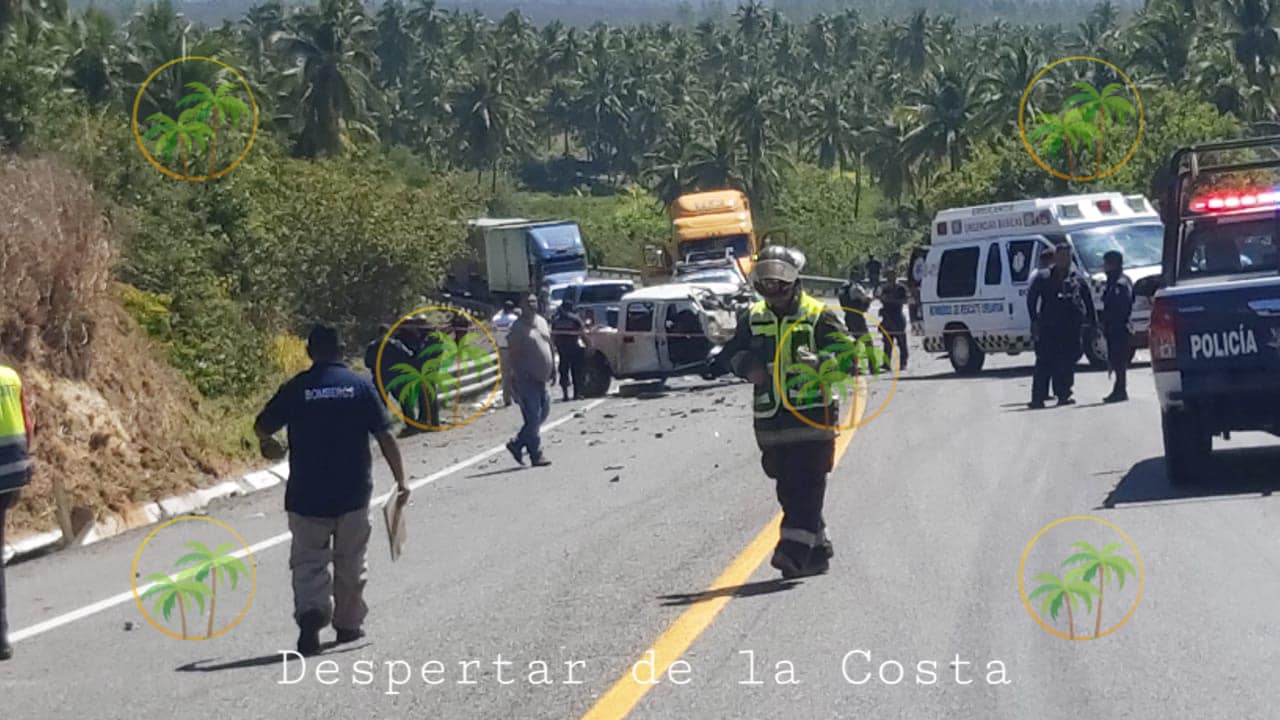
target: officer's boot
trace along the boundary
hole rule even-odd
[[[778,543],[771,560],[771,565],[780,571],[784,579],[791,579],[824,573],[828,568],[828,561],[821,549],[808,546],[794,540],[783,540]]]
[[[13,651],[8,639],[6,624],[0,620],[0,661],[5,661],[11,659],[13,655]]]

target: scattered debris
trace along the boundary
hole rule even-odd
[[[576,411],[573,416],[573,417],[578,418],[584,418],[587,414],[583,411]]]
[[[688,412],[693,413],[700,413],[705,412],[706,409],[701,407],[697,407],[692,409]]]
[[[624,469],[625,466],[621,465],[611,465],[604,468],[607,471],[611,471]]]
[[[603,440],[597,439],[592,439],[587,442],[588,447],[599,445],[603,443]]]
[[[714,432],[714,434],[715,439],[720,437],[720,433],[718,431]]]
[[[727,398],[723,396],[716,398],[713,402],[713,404],[723,404],[726,402]]]
[[[660,432],[656,432],[654,436],[659,439],[664,437],[664,433]]]
[[[133,630],[135,626],[132,621],[125,621],[124,626],[124,631],[128,632]]]
[[[615,483],[620,481],[620,475],[614,475],[608,482]]]

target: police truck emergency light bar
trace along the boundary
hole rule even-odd
[[[1280,204],[1280,186],[1266,191],[1258,192],[1241,192],[1215,193],[1194,198],[1189,204],[1189,209],[1193,212],[1209,212]]]

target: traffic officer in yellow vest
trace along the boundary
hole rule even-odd
[[[23,396],[20,377],[12,368],[0,364],[0,549],[4,543],[4,530],[6,510],[16,501],[20,490],[29,480],[28,437],[30,425]],[[8,641],[8,634],[4,572],[0,564],[0,661],[12,658],[12,649]]]
[[[833,553],[822,515],[827,475],[833,467],[839,412],[837,399],[823,397],[826,393],[801,394],[794,385],[788,391],[789,407],[778,398],[777,387],[786,387],[792,368],[802,364],[817,368],[821,349],[841,340],[854,344],[836,310],[801,291],[799,275],[806,259],[799,251],[781,246],[770,246],[761,251],[753,270],[753,286],[762,297],[739,319],[735,335],[714,359],[710,374],[719,375],[729,371],[754,383],[754,430],[765,473],[776,482],[777,497],[783,511],[780,538],[770,563],[787,579],[825,573]],[[784,343],[780,355],[777,351],[779,339]],[[851,361],[844,371],[854,373]]]

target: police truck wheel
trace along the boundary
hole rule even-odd
[[[601,354],[597,353],[588,358],[583,371],[582,394],[588,398],[597,398],[605,396],[608,392],[612,383],[612,375],[608,363]]]
[[[1105,369],[1109,366],[1109,362],[1105,337],[1100,330],[1095,328],[1091,333],[1086,334],[1083,338],[1083,354],[1092,369]]]
[[[1181,487],[1195,485],[1204,475],[1208,467],[1212,451],[1212,435],[1204,429],[1195,414],[1189,411],[1170,410],[1162,413],[1162,424],[1165,458],[1166,474],[1171,485]]]
[[[955,372],[962,375],[976,374],[981,370],[985,362],[985,353],[977,346],[969,332],[956,332],[949,335],[948,344],[948,357]]]

